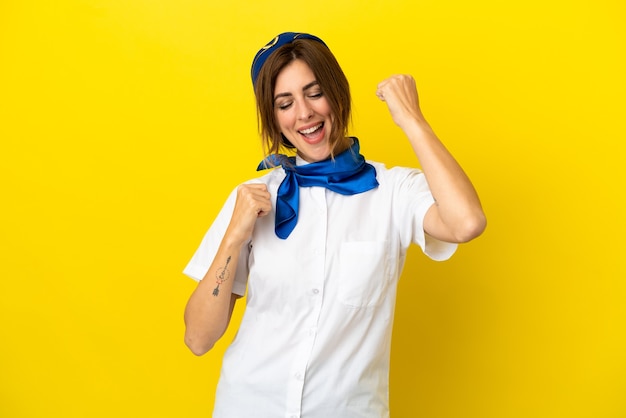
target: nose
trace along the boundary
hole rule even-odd
[[[298,109],[298,115],[299,119],[303,120],[307,120],[311,118],[313,114],[313,110],[311,105],[305,100],[299,104]]]

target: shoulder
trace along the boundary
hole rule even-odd
[[[278,187],[285,177],[286,173],[282,167],[278,167],[267,170],[264,175],[248,180],[242,184],[264,184],[271,190]]]
[[[399,166],[387,167],[384,163],[372,161],[366,161],[375,168],[378,182],[382,184],[392,184],[412,179],[419,179],[424,178],[423,172],[417,168],[405,167]]]

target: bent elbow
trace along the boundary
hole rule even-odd
[[[193,354],[197,356],[201,356],[205,354],[213,348],[215,342],[203,342],[186,335],[184,340],[185,344],[190,350]]]
[[[467,217],[462,227],[459,228],[456,235],[456,239],[458,243],[463,243],[468,242],[476,238],[481,235],[484,231],[487,223],[485,215],[481,211],[481,213],[473,216]]]

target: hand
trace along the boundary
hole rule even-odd
[[[408,121],[412,120],[425,121],[419,106],[419,100],[415,81],[413,77],[409,75],[394,75],[381,82],[378,84],[376,94],[378,98],[386,103],[391,114],[392,118],[397,125],[403,128]]]
[[[257,218],[265,216],[270,213],[272,207],[269,193],[265,184],[243,184],[238,187],[235,206],[231,220],[226,235],[235,242],[239,244],[243,244],[249,240],[252,234]]]

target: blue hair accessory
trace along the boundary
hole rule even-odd
[[[321,43],[326,46],[327,46],[321,39],[313,35],[304,33],[290,32],[286,32],[278,35],[257,52],[252,63],[251,74],[253,85],[255,84],[261,69],[268,57],[281,46],[288,44],[298,39],[311,39]]]

